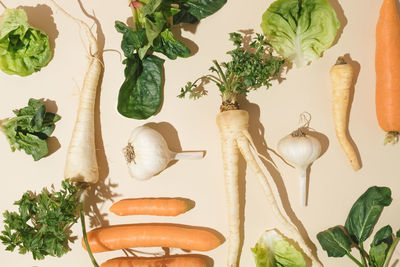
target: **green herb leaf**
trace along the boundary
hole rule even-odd
[[[327,252],[329,257],[342,257],[351,252],[351,244],[353,243],[350,237],[345,233],[341,227],[334,227],[317,234],[317,238],[323,249]]]
[[[35,161],[39,160],[48,154],[48,148],[46,140],[52,133],[55,127],[55,122],[61,119],[58,115],[47,112],[44,103],[35,99],[30,99],[27,107],[14,111],[16,117],[11,118],[4,121],[1,126],[2,130],[6,136],[12,151],[23,149],[28,155],[32,155]]]
[[[22,76],[27,76],[35,72],[39,71],[42,67],[46,66],[51,59],[52,55],[48,36],[39,30],[32,27],[28,24],[28,20],[26,12],[23,9],[19,8],[17,9],[6,9],[0,19],[0,69],[7,74],[14,74]]]
[[[70,229],[71,225],[77,222],[81,205],[79,202],[79,198],[82,188],[69,182],[71,181],[66,180],[62,182],[62,189],[59,191],[50,190],[44,188],[39,195],[32,192],[27,192],[23,194],[22,198],[14,203],[18,208],[18,212],[12,212],[6,211],[3,213],[4,221],[4,229],[1,233],[0,238],[3,244],[7,246],[5,250],[14,251],[16,247],[22,255],[31,252],[34,259],[43,259],[47,256],[55,256],[59,257],[70,251],[69,244],[72,239]]]
[[[219,10],[227,1],[225,0],[189,0],[181,2],[180,6],[181,11],[174,16],[173,21],[174,24],[183,23],[195,23],[204,18],[213,14]]]
[[[383,267],[389,247],[386,243],[383,242],[379,244],[379,245],[371,247],[369,255],[369,262],[371,267]]]
[[[346,220],[345,227],[351,236],[354,241],[359,244],[365,241],[370,235],[380,216],[382,212],[384,207],[390,205],[392,200],[391,195],[391,190],[386,187],[379,187],[375,186],[369,188],[355,203],[352,207]]]
[[[400,231],[399,229],[396,233],[396,237],[399,238],[400,238]]]
[[[389,245],[387,246],[390,247],[393,242],[393,231],[391,226],[389,225],[387,225],[383,227],[375,234],[372,244],[371,242],[371,247],[374,246],[376,246],[382,243],[383,242]]]
[[[153,49],[156,53],[157,52],[161,53],[165,55],[170,59],[176,59],[177,57],[181,57],[185,58],[190,56],[191,52],[189,48],[187,46],[180,42],[174,39],[173,33],[168,29],[165,29],[161,34],[158,43],[155,42]]]
[[[136,50],[146,46],[147,45],[147,41],[146,34],[145,30],[140,30],[136,31],[132,29],[126,25],[122,22],[118,21],[115,22],[115,27],[117,31],[123,34],[123,38],[121,43],[121,47],[124,53],[125,57],[130,58],[134,58]]]
[[[182,88],[179,97],[184,97],[187,93],[190,96],[200,96],[196,92],[197,81],[204,79],[215,83],[218,87],[221,93],[223,103],[236,103],[238,95],[244,95],[263,86],[267,88],[271,87],[271,81],[279,76],[280,70],[285,60],[272,56],[272,48],[264,39],[263,35],[257,34],[249,45],[250,50],[244,42],[244,36],[239,33],[230,33],[230,39],[235,47],[234,50],[227,52],[231,57],[231,61],[219,63],[215,60],[213,61],[214,65],[209,70],[217,75],[206,75],[189,84]]]
[[[126,117],[138,119],[146,119],[158,111],[161,105],[162,97],[161,89],[162,81],[162,69],[164,61],[156,56],[151,55],[146,57],[141,62],[138,56],[134,59],[126,59],[125,62],[126,66],[125,71],[125,81],[121,87],[118,98],[118,109],[119,113]]]

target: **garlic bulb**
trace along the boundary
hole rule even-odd
[[[299,129],[284,137],[279,141],[277,149],[279,153],[286,161],[292,165],[298,170],[300,179],[300,185],[301,201],[304,207],[307,203],[307,188],[306,181],[307,179],[306,174],[308,166],[316,160],[320,156],[321,152],[321,145],[319,141],[315,137],[305,134],[299,127]]]
[[[162,135],[152,128],[145,126],[140,126],[133,130],[129,139],[128,144],[124,149],[124,153],[130,174],[133,178],[141,180],[149,179],[166,168],[170,161],[181,159],[199,159],[204,157],[204,151],[190,152],[182,152],[178,153],[170,151],[166,142]]]

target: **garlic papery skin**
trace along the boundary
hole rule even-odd
[[[322,148],[320,143],[318,139],[312,136],[308,135],[304,133],[299,129],[281,139],[278,144],[277,149],[279,153],[288,163],[292,165],[297,169],[299,173],[300,183],[300,188],[301,202],[303,206],[307,206],[307,186],[306,181],[307,179],[306,174],[308,166],[316,160],[320,156]]]
[[[204,157],[204,152],[184,152],[176,153],[170,151],[166,142],[162,135],[155,130],[147,126],[139,126],[133,130],[129,139],[128,144],[124,149],[125,158],[127,162],[129,173],[133,178],[140,180],[146,180],[156,175],[165,169],[168,165],[170,161],[177,159],[198,159]]]

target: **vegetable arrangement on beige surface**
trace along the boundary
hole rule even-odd
[[[196,88],[197,82],[203,79],[215,83],[220,91],[222,99],[221,111],[216,118],[221,137],[226,193],[229,215],[229,241],[227,266],[232,267],[238,266],[240,253],[240,239],[239,196],[238,169],[239,153],[242,155],[259,180],[265,192],[273,213],[282,225],[282,232],[297,241],[306,254],[313,262],[314,266],[322,266],[313,254],[311,249],[305,242],[297,228],[287,218],[284,212],[279,207],[267,177],[253,155],[256,153],[248,129],[249,115],[247,111],[239,109],[238,98],[262,86],[271,86],[271,81],[279,76],[283,60],[272,56],[272,49],[262,35],[257,34],[249,45],[253,52],[246,50],[243,43],[244,37],[238,33],[230,33],[230,39],[234,42],[235,49],[228,52],[233,60],[219,64],[215,59],[210,70],[217,75],[210,74],[197,79],[194,83],[190,82],[182,89],[179,97],[189,96],[195,100],[205,94]]]

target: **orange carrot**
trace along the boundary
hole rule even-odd
[[[115,203],[110,207],[110,211],[115,214],[120,216],[133,215],[146,215],[169,216],[176,216],[185,212],[193,208],[195,203],[191,200],[182,198],[137,198],[135,199],[124,199],[119,201]]]
[[[377,117],[380,127],[388,133],[384,143],[396,143],[399,137],[400,131],[400,21],[396,6],[396,0],[384,0],[381,8],[376,30],[376,51],[375,58],[376,80],[376,109]]]
[[[100,267],[206,267],[207,264],[203,257],[194,255],[173,255],[175,256],[163,257],[121,257],[112,259],[105,262],[100,265]]]
[[[179,248],[187,250],[206,251],[211,250],[222,244],[223,240],[222,236],[211,229],[184,225],[160,223],[142,224],[119,225],[97,228],[87,233],[88,241],[90,247],[93,253],[137,247],[170,247]],[[82,242],[83,247],[86,249],[84,242]]]

